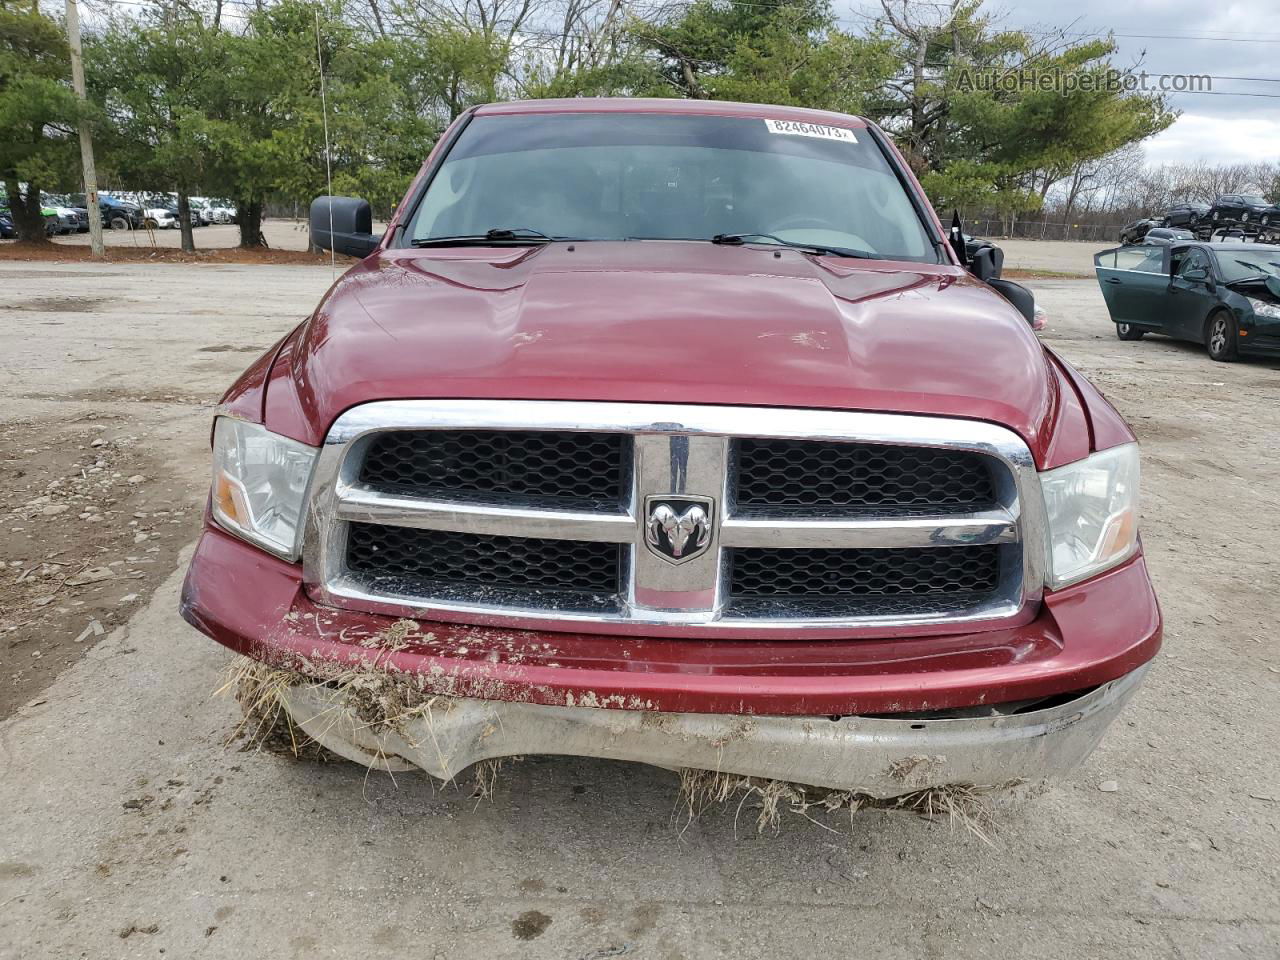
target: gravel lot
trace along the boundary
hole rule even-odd
[[[176,228],[150,231],[104,230],[104,244],[109,247],[138,247],[177,248],[181,246],[181,231]],[[306,250],[308,246],[307,222],[279,219],[264,221],[263,232],[269,245],[274,249],[293,250]],[[193,230],[193,240],[197,250],[231,247],[239,245],[239,227],[233,224],[211,224]],[[54,237],[56,244],[89,245],[88,232]]]
[[[176,228],[150,231],[122,231],[104,230],[104,244],[109,248],[142,248],[173,249],[181,247],[181,231]],[[273,219],[264,221],[263,234],[270,247],[277,250],[304,251],[308,249],[308,226],[305,220]],[[239,226],[232,224],[211,224],[193,230],[193,241],[198,251],[235,247],[240,243]],[[89,246],[88,232],[54,237],[53,243]],[[375,230],[381,231],[385,224],[375,224]]]
[[[411,775],[369,775],[350,764],[315,764],[224,746],[238,715],[234,702],[211,697],[228,656],[177,618],[177,591],[205,492],[210,405],[248,361],[307,312],[331,279],[327,267],[2,262],[6,305],[0,327],[0,625],[0,957],[367,957],[702,958],[855,954],[895,958],[1273,958],[1280,955],[1280,765],[1280,673],[1275,451],[1280,434],[1280,368],[1273,363],[1214,364],[1193,344],[1116,341],[1093,280],[1032,281],[1052,323],[1044,336],[1096,381],[1134,425],[1145,445],[1145,541],[1167,619],[1166,650],[1143,691],[1085,768],[1037,796],[1000,806],[995,846],[914,815],[877,813],[787,820],[780,835],[756,836],[750,812],[711,812],[682,830],[673,774],[639,765],[538,757],[505,769],[491,801]],[[1008,265],[1071,271],[1087,268],[1089,247],[1033,265],[1010,251]]]

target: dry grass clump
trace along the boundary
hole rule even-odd
[[[492,799],[495,793],[500,772],[506,761],[519,758],[496,758],[480,761],[473,765],[474,777],[471,798],[479,802]]]
[[[223,682],[213,695],[232,695],[241,706],[243,717],[227,737],[226,745],[243,738],[241,750],[263,749],[276,754],[301,759],[327,761],[339,759],[315,742],[294,724],[283,704],[284,692],[303,678],[294,672],[273,667],[251,658],[240,656],[230,662],[224,672]]]
[[[231,662],[215,695],[233,695],[242,708],[243,716],[227,738],[227,744],[243,738],[242,750],[263,749],[280,755],[324,761],[339,761],[343,759],[319,744],[294,723],[284,704],[284,693],[293,685],[315,682],[313,678],[294,671],[274,667],[242,655]],[[341,692],[343,706],[361,724],[376,731],[394,731],[402,735],[409,720],[423,719],[431,736],[436,714],[452,709],[452,697],[424,694],[410,679],[369,663],[327,678],[325,682]],[[472,765],[473,780],[470,796],[478,802],[493,797],[502,765],[509,757],[482,761]],[[393,642],[403,640],[408,632],[388,638]],[[417,625],[402,620],[387,630],[394,631],[402,624]]]
[[[861,809],[898,810],[912,811],[929,820],[947,818],[952,829],[959,826],[989,845],[993,845],[994,817],[989,796],[1003,787],[982,787],[960,784],[922,788],[891,799],[880,799],[861,793],[693,768],[679,769],[679,809],[685,821],[681,833],[711,805],[727,805],[736,798],[735,829],[744,806],[751,800],[758,811],[756,819],[757,833],[769,829],[779,833],[784,812],[795,814],[827,830],[833,829],[810,816],[810,810],[828,813],[848,809],[852,830],[854,816]]]

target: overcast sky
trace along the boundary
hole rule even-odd
[[[1280,0],[1021,0],[987,0],[986,9],[998,14],[1006,27],[1056,27],[1086,34],[1115,30],[1119,66],[1139,61],[1150,74],[1211,74],[1213,94],[1171,94],[1169,103],[1182,114],[1171,127],[1145,144],[1149,162],[1156,163],[1203,159],[1212,162],[1280,160]],[[850,10],[873,10],[880,6],[875,0],[844,0]],[[1273,78],[1274,82],[1219,79],[1227,77]],[[1264,97],[1217,95],[1227,93],[1268,94]]]

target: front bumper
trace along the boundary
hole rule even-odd
[[[283,701],[293,720],[315,741],[343,757],[379,769],[401,770],[416,766],[446,781],[478,761],[520,755],[557,754],[635,761],[671,768],[694,768],[850,791],[877,798],[891,798],[924,789],[954,784],[994,787],[1020,781],[1035,781],[1067,772],[1086,759],[1141,682],[1149,667],[1145,666],[1067,702],[1020,714],[950,719],[894,719],[851,716],[836,718],[756,717],[563,707],[467,698],[439,697],[429,710],[380,733],[347,710],[342,691],[319,683],[289,688]]]
[[[182,615],[203,632],[236,651],[280,667],[317,674],[317,667],[359,667],[371,663],[415,678],[421,691],[443,696],[573,707],[596,705],[615,711],[807,718],[949,710],[1079,694],[1129,675],[1154,657],[1161,642],[1161,617],[1142,556],[1089,581],[1046,595],[1034,620],[1016,627],[939,636],[852,637],[811,640],[776,637],[749,640],[627,636],[508,629],[430,622],[428,611],[412,637],[391,647],[377,639],[394,621],[391,617],[321,606],[312,601],[301,584],[301,567],[273,557],[210,525],[199,542],[183,588]]]

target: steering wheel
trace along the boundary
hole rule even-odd
[[[771,231],[775,232],[788,229],[799,229],[807,227],[844,232],[837,224],[814,217],[797,215],[772,225]]]

